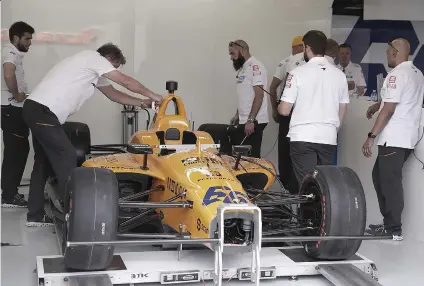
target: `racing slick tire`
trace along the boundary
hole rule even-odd
[[[66,122],[62,125],[65,132],[72,144],[75,148],[77,153],[77,166],[81,166],[86,159],[86,155],[90,154],[91,139],[91,135],[89,127],[87,124],[80,122]]]
[[[65,201],[65,209],[66,217],[64,226],[62,248],[64,259],[64,264],[67,269],[83,271],[91,271],[102,270],[108,267],[112,260],[114,251],[114,247],[109,245],[79,246],[67,247],[66,241],[79,242],[84,242],[113,241],[117,240],[119,209],[118,181],[114,173],[108,169],[79,167],[73,170],[67,185],[67,193]]]
[[[300,205],[300,216],[304,219],[310,219],[319,230],[316,230],[303,233],[303,235],[314,236],[359,236],[364,235],[366,224],[366,201],[364,191],[359,178],[355,172],[347,167],[331,166],[317,166],[314,171],[306,175],[301,185],[300,191],[300,195],[307,195],[312,193],[316,196],[313,202]],[[362,240],[326,240],[328,241],[306,242],[302,243],[308,255],[315,259],[324,260],[346,260],[353,256],[361,246]]]

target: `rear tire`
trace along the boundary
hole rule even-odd
[[[86,159],[86,155],[90,154],[91,139],[91,135],[89,127],[87,124],[80,122],[66,122],[62,125],[65,132],[72,144],[75,148],[77,153],[77,166],[81,166]]]
[[[314,225],[320,229],[303,233],[303,235],[318,236],[359,236],[364,235],[366,223],[366,203],[364,191],[361,183],[356,173],[349,168],[336,166],[317,166],[313,172],[306,175],[301,185],[300,192],[301,195],[315,194],[316,198],[314,202],[300,205],[300,216],[303,218],[310,218]],[[308,255],[314,258],[324,260],[346,260],[353,256],[361,246],[362,240],[331,240],[327,241],[309,242],[302,243]]]
[[[68,215],[64,225],[63,250],[65,268],[82,271],[91,271],[102,270],[108,267],[113,257],[114,247],[109,245],[83,246],[66,247],[66,241],[78,242],[87,241],[93,242],[102,241],[117,241],[118,217],[119,209],[118,182],[114,173],[108,169],[92,168],[81,168],[74,169],[67,186],[68,192],[65,201],[65,211]]]

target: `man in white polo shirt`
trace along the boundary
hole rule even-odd
[[[340,63],[336,66],[345,73],[347,81],[348,81],[349,93],[352,97],[354,95],[359,96],[363,96],[366,86],[366,84],[364,76],[363,71],[360,65],[351,62],[351,57],[352,49],[350,45],[346,43],[340,45]]]
[[[229,43],[229,53],[230,57],[233,62],[233,68],[237,71],[236,80],[238,99],[238,108],[235,115],[231,120],[231,125],[237,125],[236,131],[232,135],[232,144],[238,144],[251,145],[252,148],[250,156],[260,158],[262,139],[264,130],[269,122],[269,118],[267,106],[267,100],[264,96],[264,89],[267,85],[267,72],[263,64],[250,54],[249,47],[245,41],[239,40]]]
[[[286,176],[281,179],[284,185],[285,182],[285,188],[291,192],[296,193],[298,192],[298,184],[296,178],[292,175],[286,175],[293,171],[292,162],[290,156],[290,141],[287,136],[289,131],[289,127],[291,118],[291,113],[287,116],[281,116],[280,114],[279,144],[279,163],[280,177]],[[300,52],[290,57],[286,64],[285,69],[286,74],[285,79],[290,71],[305,64],[305,57],[304,52]],[[330,63],[334,65],[334,59],[338,56],[339,50],[338,44],[335,40],[331,39],[327,39],[327,43],[324,56]],[[280,139],[284,137],[287,143],[285,146],[284,141]],[[282,147],[280,143],[281,142],[284,142],[283,145]],[[303,45],[303,35],[302,38],[302,47]],[[284,90],[284,85],[282,89]]]
[[[335,63],[339,56],[340,51],[339,46],[339,44],[334,40],[330,38],[330,39],[327,40],[325,55],[324,57],[333,65],[335,65]]]
[[[294,69],[303,65],[306,63],[305,58],[305,54],[306,53],[302,52],[292,56],[289,60],[286,66],[286,73],[288,73]],[[336,55],[334,53],[335,48],[334,47],[334,43],[338,45],[337,42],[332,39],[327,39],[327,43],[324,57],[327,59],[330,64],[335,65],[335,59]]]
[[[373,181],[377,196],[381,213],[383,217],[383,224],[369,225],[368,233],[374,235],[392,235],[394,240],[403,240],[401,215],[404,207],[402,177],[402,171],[404,163],[408,158],[419,141],[420,125],[424,92],[424,77],[422,73],[412,62],[408,60],[410,52],[410,45],[407,40],[400,38],[390,42],[386,52],[389,67],[393,68],[386,77],[381,91],[382,106],[374,126],[368,134],[368,138],[363,146],[363,155],[371,158],[371,149],[377,136],[378,153],[372,174]]]
[[[337,142],[337,133],[343,121],[349,99],[347,84],[344,74],[331,63],[325,56],[327,45],[327,37],[320,31],[312,30],[305,34],[303,39],[305,64],[290,71],[287,77],[285,88],[278,109],[280,114],[288,116],[293,108],[288,137],[290,137],[290,152],[296,177],[300,185],[306,173],[311,172],[316,165],[333,165]]]
[[[302,43],[303,36],[296,36],[292,41],[292,51],[291,55],[287,57],[280,62],[277,67],[270,86],[270,90],[272,109],[273,113],[272,114],[273,118],[276,123],[279,123],[279,120],[281,117],[277,110],[278,104],[277,104],[279,97],[283,91],[285,80],[287,74],[286,69],[288,63],[293,56],[300,53],[303,54],[303,41]]]
[[[27,203],[24,199],[22,195],[17,192],[24,172],[30,148],[29,143],[29,128],[25,123],[22,116],[22,107],[28,91],[23,64],[23,58],[28,51],[31,44],[32,36],[35,31],[31,26],[24,22],[20,21],[13,23],[9,29],[9,34],[10,42],[5,45],[2,50],[2,75],[1,98],[1,128],[3,132],[3,140],[4,148],[1,172],[2,207],[26,207]]]
[[[151,106],[152,100],[161,101],[163,97],[152,92],[134,79],[120,72],[116,69],[127,62],[119,47],[109,43],[102,46],[96,51],[86,50],[80,52],[63,60],[52,68],[28,97],[23,107],[23,116],[33,135],[35,158],[31,179],[28,203],[27,226],[47,226],[52,225],[52,219],[46,216],[44,209],[44,187],[48,176],[47,172],[50,164],[58,179],[59,190],[63,199],[67,179],[72,171],[77,165],[77,158],[76,151],[64,131],[62,125],[68,117],[78,111],[91,96],[96,88],[112,101],[127,105],[147,107]],[[111,80],[133,92],[144,95],[150,98],[145,100],[131,96],[115,89],[107,80]]]
[[[290,191],[292,190],[296,191],[297,187],[296,180],[293,173],[293,169],[290,154],[290,148],[287,136],[289,130],[290,116],[281,116],[278,112],[278,105],[279,99],[283,90],[287,73],[286,72],[286,67],[292,56],[299,53],[303,53],[303,36],[297,36],[292,41],[292,54],[288,57],[281,61],[278,65],[270,86],[270,99],[272,107],[272,116],[275,122],[279,124],[278,143],[278,166],[280,179],[285,188]]]

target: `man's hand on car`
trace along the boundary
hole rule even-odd
[[[157,94],[153,94],[153,97],[150,99],[156,102],[158,104],[160,104],[163,100],[164,97],[161,95]]]
[[[153,100],[149,99],[143,99],[142,102],[141,107],[144,108],[151,108]]]
[[[142,102],[141,107],[144,108],[152,108],[153,101],[155,104],[156,108],[158,108],[160,104],[160,102],[156,101],[151,100],[153,99],[148,98],[147,99],[143,99]]]

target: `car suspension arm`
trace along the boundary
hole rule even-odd
[[[313,230],[317,228],[311,227],[302,227],[304,228],[297,227],[297,228],[279,229],[267,231],[262,234],[264,236],[269,236],[277,234],[290,233],[304,231]]]
[[[361,235],[359,236],[304,236],[282,237],[266,237],[262,238],[262,242],[268,242],[266,243],[273,242],[312,242],[319,241],[342,240],[382,240],[393,239],[392,235],[383,236]]]
[[[274,191],[264,190],[252,188],[246,188],[246,192],[250,194],[251,193],[253,193],[261,195],[279,196],[289,198],[302,198],[313,199],[313,195],[300,195],[292,194],[281,191]]]
[[[116,236],[120,237],[125,238],[130,238],[149,239],[190,239],[191,237],[190,235],[186,234],[181,234],[183,235],[177,234],[165,234],[161,233],[155,234],[148,233],[150,234],[140,234],[127,233],[123,234],[119,234]]]
[[[67,241],[67,247],[84,246],[94,246],[98,245],[115,246],[128,246],[147,245],[151,246],[152,245],[167,245],[182,244],[191,245],[208,244],[206,243],[213,244],[217,244],[221,241],[218,239],[209,238],[211,239],[169,239],[139,240],[103,241],[95,241],[75,242]]]
[[[174,202],[176,203],[168,202],[159,202],[155,203],[149,202],[120,202],[119,205],[120,207],[129,208],[190,208],[192,207],[192,203],[186,202]]]
[[[120,232],[124,232],[135,227],[139,225],[142,225],[138,222],[145,216],[155,211],[155,208],[150,208],[131,218],[119,224],[119,228],[118,228]],[[186,193],[184,192],[171,198],[165,201],[165,202],[169,203],[174,201],[180,198],[185,197]]]
[[[131,201],[136,200],[143,197],[148,195],[154,192],[164,191],[165,187],[161,185],[153,189],[142,192],[136,193],[132,195],[127,196],[120,199],[120,202]]]
[[[259,207],[273,206],[287,204],[298,204],[310,202],[310,200],[309,199],[301,198],[283,198],[279,199],[269,200],[257,201],[256,204]]]
[[[276,212],[284,214],[296,219],[301,220],[302,220],[298,215],[294,214],[292,210],[288,207],[285,205],[279,205],[275,206],[262,206],[263,216],[263,217],[267,218],[268,216],[268,214],[273,215],[277,214],[276,213]]]

